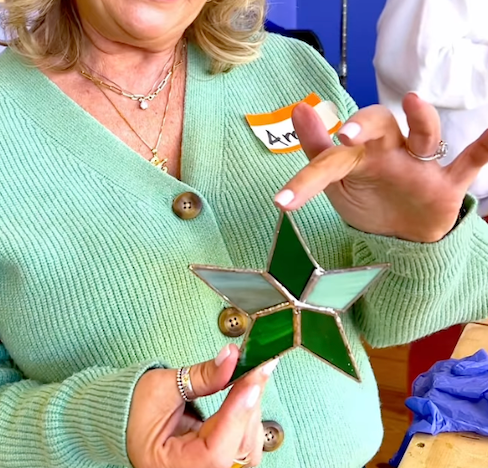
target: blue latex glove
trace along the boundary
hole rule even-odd
[[[409,409],[414,412],[414,421],[407,434],[399,451],[390,462],[391,466],[398,467],[413,435],[420,432],[434,435],[444,432],[473,432],[488,437],[488,355],[486,351],[481,350],[472,356],[460,360],[452,359],[436,363],[428,372],[419,376],[415,381],[413,387],[413,396],[407,399],[406,404]]]

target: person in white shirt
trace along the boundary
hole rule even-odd
[[[378,36],[374,62],[377,78],[379,101],[393,112],[404,132],[409,131],[402,107],[402,99],[406,92],[412,91],[437,108],[442,122],[443,138],[449,145],[449,154],[441,163],[448,164],[488,128],[488,0],[387,0],[378,24]],[[486,217],[488,213],[488,166],[484,166],[469,191],[480,200],[479,214]]]

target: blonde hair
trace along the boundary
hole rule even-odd
[[[37,66],[62,71],[71,70],[80,60],[82,38],[82,28],[73,0],[6,0],[3,4],[0,0],[0,20],[11,48]],[[200,14],[187,31],[187,36],[195,42],[212,60],[212,72],[217,73],[227,71],[238,65],[245,64],[259,57],[260,46],[264,40],[264,20],[266,12],[266,0],[213,0],[204,6]]]

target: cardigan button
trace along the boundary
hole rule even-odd
[[[176,197],[173,202],[172,207],[173,211],[180,219],[187,220],[194,219],[201,213],[203,205],[201,200],[199,196],[194,193],[190,192],[185,192]]]
[[[244,313],[233,307],[230,307],[225,309],[219,314],[218,323],[219,328],[223,335],[227,337],[233,337],[233,338],[242,336],[246,331],[248,327],[250,319],[248,315]]]
[[[284,431],[281,425],[274,421],[265,421],[261,424],[263,424],[264,433],[264,437],[263,452],[273,452],[279,449],[283,443],[284,439]]]

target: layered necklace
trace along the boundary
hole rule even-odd
[[[81,64],[82,66],[80,72],[82,76],[96,84],[98,86],[106,89],[119,95],[138,102],[140,109],[145,110],[149,108],[149,104],[164,90],[174,72],[173,68],[171,68],[167,71],[165,76],[161,80],[161,77],[165,72],[171,60],[171,57],[164,66],[162,71],[149,92],[145,94],[132,93],[124,89],[112,80],[100,73],[95,71],[85,64]]]
[[[173,90],[173,82],[176,69],[183,63],[185,55],[186,45],[186,41],[181,41],[181,53],[178,54],[179,44],[176,45],[173,57],[173,63],[171,68],[162,81],[160,79],[171,59],[167,63],[150,93],[145,95],[127,92],[121,87],[112,81],[100,74],[95,72],[85,65],[82,64],[82,68],[80,74],[94,83],[124,122],[143,144],[151,151],[152,155],[150,160],[151,164],[164,172],[168,171],[167,165],[168,159],[159,156],[159,150]],[[146,139],[139,134],[110,97],[108,91],[114,92],[119,95],[140,103],[140,107],[143,111],[149,107],[149,103],[155,99],[169,83],[169,90],[168,97],[163,116],[156,141],[154,145],[149,144]],[[87,68],[93,73],[87,73]],[[104,78],[106,81],[99,78]],[[180,56],[178,61],[178,55]]]

